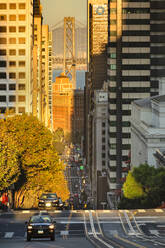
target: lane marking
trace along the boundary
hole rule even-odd
[[[161,212],[165,212],[161,209],[155,209],[155,212],[160,213]]]
[[[135,246],[139,248],[146,248],[146,247],[139,244],[133,242],[120,237],[118,235],[114,235],[114,237],[122,241]]]
[[[165,228],[165,225],[157,225],[157,227],[161,227],[160,228],[162,227]]]
[[[138,212],[141,213],[145,213],[147,211],[143,209],[138,209]]]
[[[6,232],[4,236],[4,238],[12,238],[14,234],[14,232]]]
[[[154,235],[158,235],[160,233],[156,230],[149,230],[150,233]]]

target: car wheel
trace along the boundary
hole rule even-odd
[[[31,238],[28,234],[27,236],[27,240],[28,242],[31,241]]]
[[[54,241],[55,240],[55,236],[53,234],[50,238],[51,241]]]

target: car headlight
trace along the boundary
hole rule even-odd
[[[45,201],[43,200],[38,201],[41,203],[42,203]]]
[[[31,229],[32,229],[32,226],[30,225],[26,228]]]
[[[54,229],[54,225],[53,224],[49,226],[49,229]]]

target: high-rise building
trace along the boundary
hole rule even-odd
[[[83,134],[84,112],[84,92],[83,90],[73,89],[73,84],[67,76],[62,73],[61,72],[61,76],[56,77],[56,82],[53,83],[52,88],[52,104],[53,126],[53,130],[55,131],[59,128],[63,129],[65,134],[67,133],[71,134],[72,141],[75,143],[79,143],[81,142],[81,138]]]
[[[52,86],[52,97],[53,103],[52,101],[53,113],[53,129],[55,132],[58,128],[62,128],[64,131],[64,133],[71,133],[72,128],[72,124],[73,108],[73,103],[74,105],[73,98],[73,87],[72,83],[67,76],[62,73],[60,76],[56,77],[56,81]]]
[[[33,27],[34,25],[33,33],[34,39],[33,58],[33,72],[34,70],[33,77],[33,96],[32,107],[33,105],[32,112],[35,117],[36,115],[42,122],[44,119],[44,112],[43,108],[44,98],[44,89],[42,86],[42,7],[40,3],[40,0],[34,0],[33,4],[34,8],[33,17]]]
[[[44,125],[51,127],[51,92],[52,80],[51,53],[51,49],[50,36],[49,29],[48,25],[42,25],[42,95],[43,99],[42,104],[43,113],[43,117],[42,121],[46,124]]]
[[[32,112],[32,77],[33,73],[32,66],[33,32],[33,1],[25,0],[14,0],[16,1],[8,0],[1,0],[0,3],[0,112],[3,113],[5,112],[7,108],[12,110],[13,113],[20,114],[25,112],[29,113]]]
[[[85,134],[85,149],[84,149],[87,162],[89,166],[90,172],[90,177],[92,181],[92,166],[94,157],[92,153],[93,150],[92,145],[93,138],[92,122],[94,106],[94,90],[102,89],[103,85],[106,80],[107,76],[107,55],[108,33],[108,0],[87,0],[88,12],[88,72],[86,76],[85,95],[85,124],[84,122],[85,130],[84,128]]]
[[[53,122],[52,111],[52,80],[53,82],[52,73],[52,32],[49,32],[49,40],[48,51],[49,55],[48,58],[49,56],[48,72],[48,88],[49,86],[48,91],[48,100],[49,108],[50,118],[49,118],[50,120],[48,124],[49,128],[50,126],[52,130],[53,126]]]
[[[92,157],[93,157],[91,169],[92,170],[91,177],[92,178],[91,183],[91,188],[92,196],[94,197],[94,201],[95,207],[101,208],[101,202],[105,202],[107,197],[106,195],[107,185],[107,180],[106,176],[108,157],[108,117],[107,119],[108,111],[108,95],[107,91],[102,89],[103,90],[95,90],[94,93],[94,107],[92,117],[92,130],[93,134],[92,147]],[[101,181],[99,180],[104,177],[103,184],[101,184],[102,179]],[[101,192],[98,188],[102,188]]]
[[[108,60],[108,73],[109,95],[109,156],[108,179],[110,191],[113,191],[120,194],[120,190],[122,183],[122,177],[123,171],[122,167],[126,165],[131,147],[131,132],[130,128],[131,106],[131,102],[136,99],[145,98],[158,94],[159,82],[165,82],[165,32],[164,28],[165,24],[165,1],[151,1],[141,0],[129,1],[115,0],[109,2],[109,25],[109,37]]]

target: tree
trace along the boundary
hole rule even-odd
[[[145,208],[149,208],[156,207],[160,206],[161,202],[165,200],[165,168],[156,168],[145,163],[146,164],[142,164],[138,167],[134,167],[132,171],[130,171],[127,177],[126,181],[123,186],[123,189],[124,197],[119,205],[120,207],[125,205],[130,206],[130,208],[140,207]]]
[[[59,129],[58,127],[54,133],[54,141],[57,142],[62,142],[64,138],[64,130],[63,129],[59,127]]]
[[[145,193],[144,193],[142,185],[138,182],[137,182],[133,176],[133,173],[130,171],[127,176],[126,181],[123,186],[123,192],[125,197],[129,199],[133,199],[138,198],[145,196]]]
[[[60,161],[56,151],[54,148],[52,143],[53,137],[52,133],[41,123],[35,117],[26,115],[16,116],[8,118],[3,123],[4,137],[7,137],[6,134],[10,134],[11,140],[15,140],[12,156],[16,156],[18,160],[15,160],[16,165],[10,163],[11,165],[11,171],[19,171],[14,169],[19,167],[20,175],[17,172],[19,178],[16,183],[16,190],[15,195],[16,207],[36,207],[37,202],[36,200],[38,195],[48,190],[52,192],[57,189],[60,194],[61,198],[68,198],[69,193],[66,181],[65,182],[64,171],[65,167]],[[2,150],[0,155],[3,156]],[[12,147],[8,146],[12,149]]]
[[[20,173],[19,165],[18,160],[18,155],[16,151],[16,145],[11,135],[5,132],[4,124],[4,120],[1,120],[0,123],[0,130],[1,128],[0,137],[0,190],[4,190],[8,188],[18,180]]]

